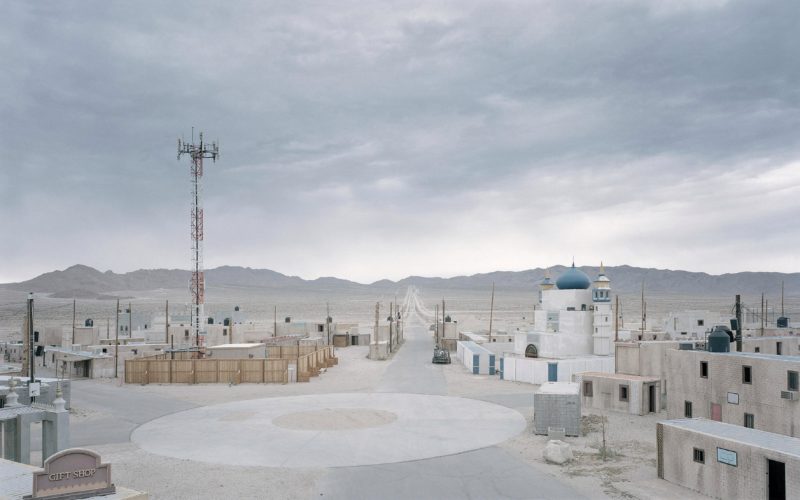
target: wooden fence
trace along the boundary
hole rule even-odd
[[[306,382],[313,376],[319,375],[321,369],[337,365],[338,361],[333,355],[333,347],[325,347],[293,359],[170,359],[170,355],[160,355],[125,361],[125,383],[147,384],[154,383],[166,384],[177,383],[191,384],[202,383],[289,383],[289,363],[297,363],[297,382]]]

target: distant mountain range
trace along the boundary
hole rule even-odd
[[[232,266],[223,266],[205,271],[207,287],[278,288],[329,290],[353,290],[388,289],[413,285],[421,288],[475,290],[490,288],[493,282],[501,289],[533,290],[546,273],[540,268],[516,272],[503,271],[448,278],[410,276],[399,281],[381,280],[367,285],[332,277],[325,277],[308,280],[266,269],[255,269]],[[710,275],[706,273],[640,268],[623,265],[605,268],[606,275],[611,279],[613,289],[621,293],[634,293],[639,291],[644,281],[648,293],[670,293],[701,296],[714,295],[750,294],[765,292],[771,294],[780,293],[781,282],[785,282],[786,295],[800,295],[800,273],[744,272],[719,275]],[[64,270],[45,273],[28,281],[0,285],[4,289],[25,292],[50,293],[53,297],[72,298],[110,298],[110,293],[164,289],[186,289],[190,276],[190,271],[173,269],[140,270],[119,274],[110,271],[102,272],[86,265],[75,265]],[[548,269],[554,281],[566,268],[561,265]],[[579,267],[593,279],[598,273],[598,267]]]

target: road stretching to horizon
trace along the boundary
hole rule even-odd
[[[372,393],[321,395],[318,399],[343,398],[339,406],[361,405],[365,399],[395,403],[400,423],[406,422],[406,428],[398,427],[398,432],[412,432],[419,425],[418,442],[408,435],[394,436],[390,427],[364,429],[364,435],[352,430],[354,439],[344,444],[344,455],[361,453],[359,465],[321,467],[313,489],[315,498],[353,499],[374,498],[584,498],[570,486],[518,459],[498,445],[519,432],[525,432],[524,419],[518,409],[531,407],[532,394],[487,394],[475,399],[449,397],[444,366],[431,364],[433,341],[427,322],[415,307],[408,307],[404,327],[405,342],[393,356]],[[236,416],[238,420],[272,418],[259,413],[280,412],[281,406],[310,396],[294,396],[230,402],[220,405],[204,406],[143,391],[127,390],[112,384],[73,380],[72,408],[98,412],[97,418],[75,419],[71,429],[72,447],[88,447],[133,441],[145,450],[155,454],[185,458],[171,453],[189,446],[196,446],[196,460],[202,461],[204,452],[225,464],[225,452],[234,458],[255,450],[275,451],[276,446],[263,446],[245,441],[226,445],[224,432],[233,426],[220,424],[218,439],[198,440],[179,423],[191,418],[214,425],[214,412]],[[370,463],[371,452],[381,461],[380,447],[403,447],[405,441],[406,455],[389,453],[390,463]],[[316,431],[315,436],[338,438],[346,432]],[[283,430],[277,436],[289,438],[299,431]],[[234,425],[229,438],[243,434]],[[272,420],[252,423],[272,428]],[[300,455],[292,459],[302,467],[304,457]],[[403,456],[412,457],[424,454],[426,458],[404,460]],[[460,405],[475,405],[475,409],[463,409]],[[481,437],[495,444],[482,445]],[[148,429],[160,438],[150,439]],[[498,421],[508,428],[496,429]],[[323,448],[314,455],[327,455]],[[160,491],[149,491],[157,498]],[[465,451],[451,452],[461,446]],[[454,428],[460,432],[454,440]],[[369,445],[379,451],[369,452]]]

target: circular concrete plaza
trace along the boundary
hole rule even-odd
[[[378,393],[313,395],[249,400],[198,408],[169,415],[144,424],[134,431],[131,439],[145,450],[160,455],[215,464],[276,467],[341,467],[401,462],[454,454],[494,445],[515,436],[525,429],[526,421],[519,412],[494,404],[463,398],[413,394]]]

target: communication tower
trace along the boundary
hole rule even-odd
[[[178,138],[178,159],[185,154],[189,155],[191,159],[190,169],[192,202],[190,214],[190,221],[192,274],[189,285],[193,310],[192,320],[196,347],[201,345],[201,331],[205,330],[204,301],[204,291],[205,287],[203,263],[203,243],[204,239],[202,197],[202,191],[203,159],[208,158],[215,162],[219,155],[219,149],[217,141],[210,144],[204,143],[202,131],[199,135],[199,143],[194,143],[194,133],[190,144]]]

